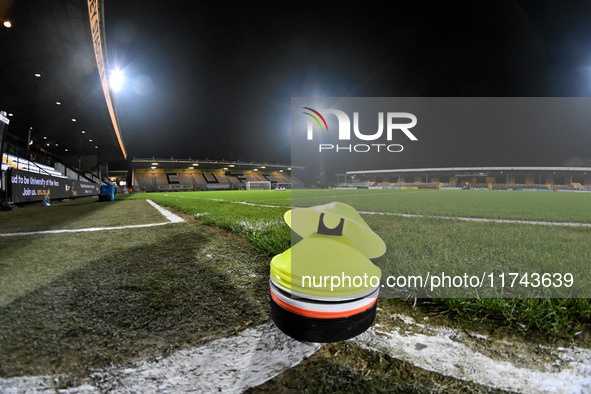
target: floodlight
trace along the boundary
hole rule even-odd
[[[120,90],[123,84],[124,79],[122,70],[116,69],[111,73],[110,84],[111,88],[116,92]]]

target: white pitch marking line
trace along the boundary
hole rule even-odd
[[[84,228],[78,229],[46,230],[30,232],[0,233],[0,237],[23,236],[35,235],[56,234],[66,233],[89,232],[116,230],[135,228],[142,228],[151,227],[174,223],[184,222],[184,219],[174,214],[150,200],[146,200],[169,220],[169,222],[121,226],[107,227]]]
[[[140,228],[158,226],[168,224],[171,222],[165,222],[163,223],[154,223],[150,224],[130,225],[125,226],[105,227],[89,228],[75,229],[49,230],[30,232],[4,233],[0,233],[0,237],[21,236],[35,235],[52,234],[70,233],[83,232],[92,232],[99,231],[116,230],[134,228]]]
[[[178,351],[170,356],[156,361],[139,361],[132,368],[112,367],[93,372],[82,386],[71,388],[64,392],[72,393],[91,392],[139,392],[146,393],[169,392],[197,392],[211,393],[215,392],[234,393],[241,393],[249,388],[258,386],[300,363],[319,349],[321,345],[303,343],[292,339],[277,329],[273,323],[269,322],[260,326],[245,330],[238,334],[212,341],[202,346]],[[35,389],[47,389],[52,380],[48,375],[35,377],[19,377],[0,379],[0,392],[17,392]]]
[[[62,390],[64,393],[113,392],[187,392],[191,391],[239,393],[249,388],[259,386],[286,370],[296,366],[319,349],[320,344],[307,344],[293,340],[279,330],[270,322],[232,336],[215,340],[199,347],[177,351],[169,357],[152,361],[138,361],[131,368],[113,367],[95,371],[80,386]],[[348,341],[362,348],[382,353],[438,374],[460,380],[476,382],[488,387],[520,392],[537,393],[582,393],[591,391],[591,350],[576,347],[566,348],[543,347],[543,352],[560,362],[547,361],[542,354],[536,362],[544,364],[530,367],[519,367],[509,361],[495,359],[471,349],[459,340],[455,330],[414,323],[412,317],[396,316],[401,320],[422,329],[423,333],[401,334],[396,330],[389,332],[380,331],[377,325]],[[53,389],[60,376],[48,376],[16,377],[0,379],[0,392],[46,392]]]
[[[450,220],[470,221],[481,222],[513,223],[522,224],[544,225],[557,226],[586,227],[591,227],[591,223],[554,222],[534,221],[503,219],[479,218],[457,217],[411,214],[365,211],[357,211],[361,214],[374,215],[380,215],[397,216],[415,218],[432,218]]]
[[[547,348],[558,362],[553,365],[547,362],[541,370],[534,367],[519,367],[508,361],[494,359],[470,348],[464,344],[453,339],[455,330],[444,328],[426,327],[436,335],[428,335],[419,333],[411,334],[401,334],[396,330],[389,332],[380,331],[375,326],[350,341],[365,349],[377,351],[424,369],[460,380],[476,382],[488,387],[518,392],[535,393],[591,393],[591,350],[576,347],[568,348]],[[532,355],[519,355],[525,358]],[[558,368],[559,363],[564,367]]]
[[[223,202],[236,204],[240,204],[252,206],[256,206],[272,208],[283,208],[286,206],[272,205],[266,204],[254,203],[243,201],[235,201],[220,199],[215,198],[211,198],[209,199],[204,199],[206,200],[219,202]],[[202,199],[197,197],[179,196],[173,196],[176,198],[198,199],[204,200]]]
[[[177,215],[162,207],[156,203],[149,199],[145,200],[154,207],[172,223],[175,223],[184,222],[184,219],[183,219]]]
[[[409,214],[390,212],[362,211],[358,211],[359,214],[396,216],[414,218],[430,218],[450,220],[470,221],[479,222],[508,223],[525,224],[540,225],[559,226],[582,227],[591,227],[591,223],[554,222],[534,221],[503,219],[481,218],[455,217],[429,215]],[[211,201],[225,202],[230,203],[275,208],[286,208],[283,206],[261,204],[242,201],[232,201],[220,199],[207,199]],[[199,199],[194,197],[180,196],[175,197]],[[293,206],[290,208],[306,208]],[[336,197],[343,197],[341,196],[333,196]]]

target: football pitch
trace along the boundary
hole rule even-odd
[[[591,194],[526,192],[424,190],[301,190],[293,191],[232,191],[153,193],[118,196],[114,202],[100,203],[92,198],[53,203],[50,207],[31,206],[0,214],[0,360],[0,377],[59,374],[61,387],[72,387],[97,369],[169,356],[178,350],[205,345],[268,322],[269,263],[273,256],[291,247],[292,233],[282,217],[288,209],[341,201],[354,207],[387,245],[386,255],[372,261],[382,269],[383,277],[421,274],[450,268],[473,275],[507,272],[571,272],[575,281],[558,299],[548,288],[521,288],[521,293],[499,288],[452,295],[437,289],[411,288],[383,289],[376,321],[383,329],[391,326],[400,313],[462,329],[482,327],[491,332],[537,338],[538,343],[573,343],[588,346],[591,311],[588,290],[591,237]],[[289,387],[318,392],[312,382],[329,373],[343,378],[331,380],[325,390],[377,390],[404,387],[409,390],[441,390],[444,386],[486,392],[481,386],[453,386],[456,382],[388,358],[347,343],[325,346],[308,361],[265,384],[268,390]],[[147,203],[147,198],[185,218],[182,223],[172,223]],[[361,363],[374,371],[367,375],[358,368]],[[469,221],[460,218],[480,218],[488,221]],[[343,359],[333,356],[346,353]]]
[[[458,190],[296,190],[290,191],[261,191],[189,193],[155,193],[148,196],[159,203],[177,209],[240,235],[261,252],[273,255],[280,253],[291,246],[291,232],[282,218],[284,212],[292,207],[307,207],[338,201],[346,203],[357,209],[368,224],[386,243],[387,253],[373,262],[382,269],[383,276],[415,276],[435,272],[443,272],[483,276],[497,286],[472,288],[464,292],[449,288],[427,289],[414,287],[381,289],[382,297],[413,298],[433,297],[445,308],[464,317],[491,316],[509,323],[535,327],[554,333],[573,333],[591,318],[590,288],[591,278],[588,268],[591,257],[591,193],[571,193]],[[568,274],[569,283],[548,282],[548,275]],[[546,275],[544,285],[530,282],[533,274],[534,281]],[[138,194],[131,198],[144,198],[149,195]],[[460,219],[482,219],[486,221],[473,221]]]
[[[320,189],[316,190],[270,191],[212,191],[205,193],[194,192],[152,193],[148,196],[199,200],[237,203],[246,202],[262,205],[270,205],[282,207],[298,207],[311,206],[339,201],[352,205],[359,211],[376,211],[423,215],[523,220],[557,222],[591,223],[590,194],[586,193],[518,192],[505,191],[457,190],[379,190],[357,189]],[[180,207],[191,207],[190,202],[176,204]],[[139,194],[135,196],[144,199],[145,195]]]

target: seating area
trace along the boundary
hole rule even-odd
[[[58,178],[65,178],[77,180],[85,180],[88,182],[102,184],[108,184],[108,180],[103,180],[94,174],[86,172],[81,172],[56,161],[44,159],[47,164],[39,162],[43,160],[36,161],[40,158],[40,156],[31,154],[32,159],[28,160],[10,153],[3,153],[2,158],[1,170],[5,171],[10,168],[14,168],[20,170],[38,174],[50,176]]]
[[[583,184],[575,182],[573,182],[572,184],[571,182],[570,188],[573,190],[578,190],[585,191],[588,189]]]
[[[244,190],[247,182],[270,181],[272,185],[279,184],[292,184],[294,188],[303,188],[303,184],[298,180],[285,173],[239,173],[235,172],[231,173],[221,172],[197,172],[188,170],[154,171],[147,169],[136,169],[134,173],[133,187],[138,191],[148,192],[169,191],[195,191],[218,190]]]
[[[50,175],[56,177],[63,178],[67,178],[64,174],[52,167],[47,165],[35,162],[22,158],[9,154],[4,153],[2,156],[2,170],[4,171],[10,167],[30,172],[41,174]]]
[[[574,183],[567,185],[541,184],[509,183],[481,183],[471,184],[471,188],[478,189],[503,190],[562,190],[587,191],[591,189],[591,187],[578,183]],[[444,182],[432,183],[410,183],[404,182],[400,183],[382,182],[367,182],[367,187],[372,188],[451,188],[460,187],[455,183]],[[345,183],[340,183],[337,187],[349,188],[364,187],[361,182],[356,182],[354,183],[349,182]]]

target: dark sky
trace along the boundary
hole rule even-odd
[[[127,81],[115,100],[122,132],[130,156],[261,161],[290,163],[290,97],[447,97],[588,96],[591,91],[591,2],[533,1],[393,2],[386,8],[384,2],[343,1],[335,2],[258,2],[105,1],[107,49],[111,66],[116,64],[124,70]],[[535,162],[503,156],[503,163],[492,153],[482,156],[480,165],[561,165],[570,156],[590,156],[591,137],[583,136],[552,157]],[[406,165],[462,166],[462,157],[436,157],[433,152],[418,150]],[[515,136],[520,142],[540,138],[534,134]],[[404,156],[398,166],[405,167]]]

